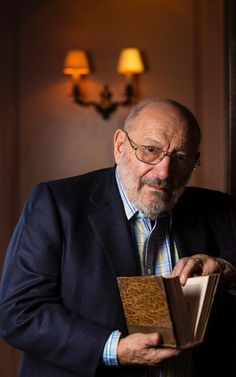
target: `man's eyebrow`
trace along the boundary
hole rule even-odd
[[[148,140],[143,139],[143,141],[140,145],[148,146],[152,146],[156,148],[162,148],[162,143],[160,141],[152,139],[148,139]]]
[[[141,144],[137,144],[143,146],[152,147],[157,149],[166,150],[163,146],[164,145],[156,140],[152,140],[148,139],[150,140],[145,141]],[[174,153],[178,153],[183,152],[187,153],[191,152],[191,151],[187,145],[183,144],[179,146],[175,148],[174,148],[172,152]]]

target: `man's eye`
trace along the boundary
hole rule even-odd
[[[157,149],[153,147],[149,146],[147,146],[146,149],[147,152],[152,154],[156,154],[157,153]]]
[[[179,161],[184,161],[188,160],[187,156],[180,154],[176,153],[175,155],[174,153],[174,158]]]

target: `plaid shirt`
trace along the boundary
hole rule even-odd
[[[157,255],[155,261],[154,270],[156,275],[169,275],[178,259],[178,254],[174,242],[171,238],[170,231],[172,220],[171,212],[169,214],[160,217],[157,224],[154,225],[158,226]],[[146,255],[147,244],[153,227],[152,226],[151,221],[140,212],[131,204],[126,195],[120,180],[118,169],[116,169],[116,178],[119,190],[127,218],[131,223],[133,235],[137,243],[143,275],[144,273],[144,263]],[[156,367],[155,377],[187,377],[191,376],[191,356],[189,351],[185,351],[180,357],[170,360],[165,363],[165,367]],[[117,330],[112,332],[106,343],[103,353],[103,361],[105,365],[112,366],[118,366],[117,355],[117,347],[121,333]]]

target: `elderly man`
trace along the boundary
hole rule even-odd
[[[112,376],[131,377],[158,376],[176,377],[221,375],[234,376],[231,361],[232,345],[224,334],[223,320],[229,323],[232,307],[228,287],[235,279],[236,251],[235,220],[230,198],[227,194],[196,188],[185,188],[192,173],[199,163],[200,130],[192,113],[182,105],[172,100],[152,99],[138,105],[132,109],[123,128],[116,131],[114,141],[115,167],[89,173],[81,176],[40,184],[31,192],[12,238],[6,257],[1,286],[0,324],[2,337],[8,342],[23,351],[19,377],[99,377]],[[188,277],[197,274],[204,275],[220,271],[223,293],[216,304],[205,343],[191,352],[162,347],[160,333],[128,335],[116,277],[146,274],[178,275],[183,286]],[[153,231],[157,232],[156,250],[150,259],[147,249],[148,241]]]

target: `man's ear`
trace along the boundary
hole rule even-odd
[[[124,140],[125,138],[125,134],[123,130],[119,129],[115,131],[114,138],[114,155],[116,163],[118,163],[120,159],[120,156],[122,152]]]

